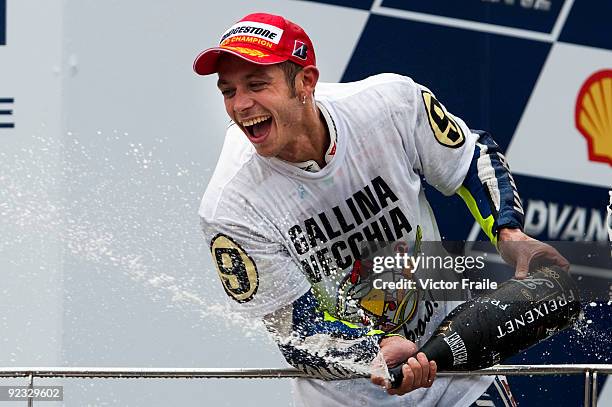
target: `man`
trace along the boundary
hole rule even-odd
[[[199,213],[223,287],[241,312],[263,319],[288,362],[319,380],[301,379],[293,383],[297,404],[333,406],[354,405],[398,406],[403,405],[470,405],[491,385],[493,378],[437,378],[437,364],[416,351],[458,302],[439,302],[412,292],[412,313],[400,323],[403,335],[391,335],[368,308],[360,284],[360,262],[367,254],[366,242],[401,241],[409,243],[440,240],[435,220],[423,192],[421,177],[446,195],[459,194],[508,262],[516,266],[517,278],[524,278],[534,258],[561,258],[548,246],[529,238],[521,231],[524,210],[504,158],[487,132],[471,132],[463,121],[447,112],[430,91],[407,77],[385,73],[351,84],[319,84],[313,45],[302,28],[280,16],[259,13],[246,16],[223,34],[219,46],[205,50],[195,59],[194,70],[201,75],[218,73],[218,84],[231,120],[218,164],[205,194]],[[388,384],[380,373],[373,373],[371,379],[333,380],[363,374],[378,354],[389,367],[406,360],[402,385],[385,393],[378,388]],[[527,241],[527,249],[519,251],[504,242]]]

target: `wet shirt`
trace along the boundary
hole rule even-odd
[[[360,268],[360,260],[371,254],[365,242],[404,242],[414,251],[420,241],[440,240],[434,216],[424,194],[421,177],[445,195],[454,194],[462,184],[471,163],[477,138],[460,119],[450,114],[428,89],[403,76],[383,73],[355,83],[316,85],[316,100],[336,143],[334,156],[320,171],[312,172],[278,159],[260,157],[236,125],[229,126],[219,162],[202,200],[199,214],[223,288],[238,311],[257,319],[290,305],[310,290],[314,292],[320,307],[331,316],[357,325],[398,332],[419,345],[430,336],[435,328],[457,303],[435,301],[423,293],[400,289],[390,298],[372,287]],[[454,391],[459,394],[474,392],[474,399],[488,386],[489,380],[456,380],[457,386],[451,386],[452,380],[437,380],[428,392],[410,392],[405,398],[433,405]],[[341,401],[341,385],[306,380],[295,392],[304,396],[328,393]],[[393,405],[400,398],[386,397],[379,388],[359,380],[355,383],[373,396],[366,404]]]

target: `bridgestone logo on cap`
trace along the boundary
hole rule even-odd
[[[283,33],[283,30],[275,26],[263,23],[256,22],[242,21],[233,26],[224,33],[220,40],[220,44],[232,37],[242,35],[247,35],[257,37],[271,42],[275,44],[278,44]]]

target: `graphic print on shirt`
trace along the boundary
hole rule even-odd
[[[337,293],[337,313],[342,319],[351,320],[361,319],[361,323],[389,333],[396,333],[408,334],[407,326],[415,315],[420,297],[417,289],[401,289],[385,290],[374,287],[373,280],[383,277],[387,280],[397,281],[413,279],[413,271],[411,267],[398,270],[390,270],[382,274],[374,274],[368,260],[356,260],[351,271],[339,285]],[[392,246],[393,253],[404,253],[411,256],[417,256],[421,249],[422,232],[421,227],[417,226],[414,246],[410,247],[406,241],[396,242]]]
[[[461,128],[450,114],[448,114],[444,108],[433,95],[430,91],[422,90],[422,95],[429,121],[430,126],[437,141],[444,146],[452,148],[459,148],[465,143],[465,137]]]
[[[322,305],[337,318],[388,332],[397,332],[414,341],[424,334],[426,327],[438,304],[425,294],[414,289],[382,290],[374,288],[372,280],[380,275],[373,275],[367,259],[382,249],[387,250],[391,248],[415,255],[421,250],[420,246],[423,234],[420,224],[416,226],[414,238],[409,237],[413,228],[399,203],[399,198],[384,179],[378,176],[339,205],[332,208],[291,227],[288,232],[303,269],[318,293]],[[410,278],[412,273],[408,269],[395,271],[398,279]]]
[[[244,250],[241,246],[229,237],[223,234],[218,234],[211,240],[211,251],[219,277],[227,294],[239,303],[249,302],[258,290],[259,280],[257,269],[253,260]]]
[[[356,260],[366,258],[370,253],[370,247],[366,247],[368,242],[374,242],[381,247],[387,242],[397,241],[406,236],[412,231],[412,227],[398,203],[399,199],[382,177],[378,176],[371,180],[369,184],[356,192],[342,203],[305,220],[289,228],[288,234],[298,256],[303,270],[313,284],[319,283],[325,278],[352,267]]]

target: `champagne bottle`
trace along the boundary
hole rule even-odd
[[[522,280],[511,279],[499,285],[498,289],[486,295],[479,296],[458,306],[447,316],[420,350],[431,360],[435,360],[439,371],[465,371],[481,369],[492,366],[524,350],[569,326],[578,318],[581,309],[576,285],[568,273],[555,266],[540,267],[535,273]],[[399,387],[403,379],[402,364],[389,369],[392,387]]]

